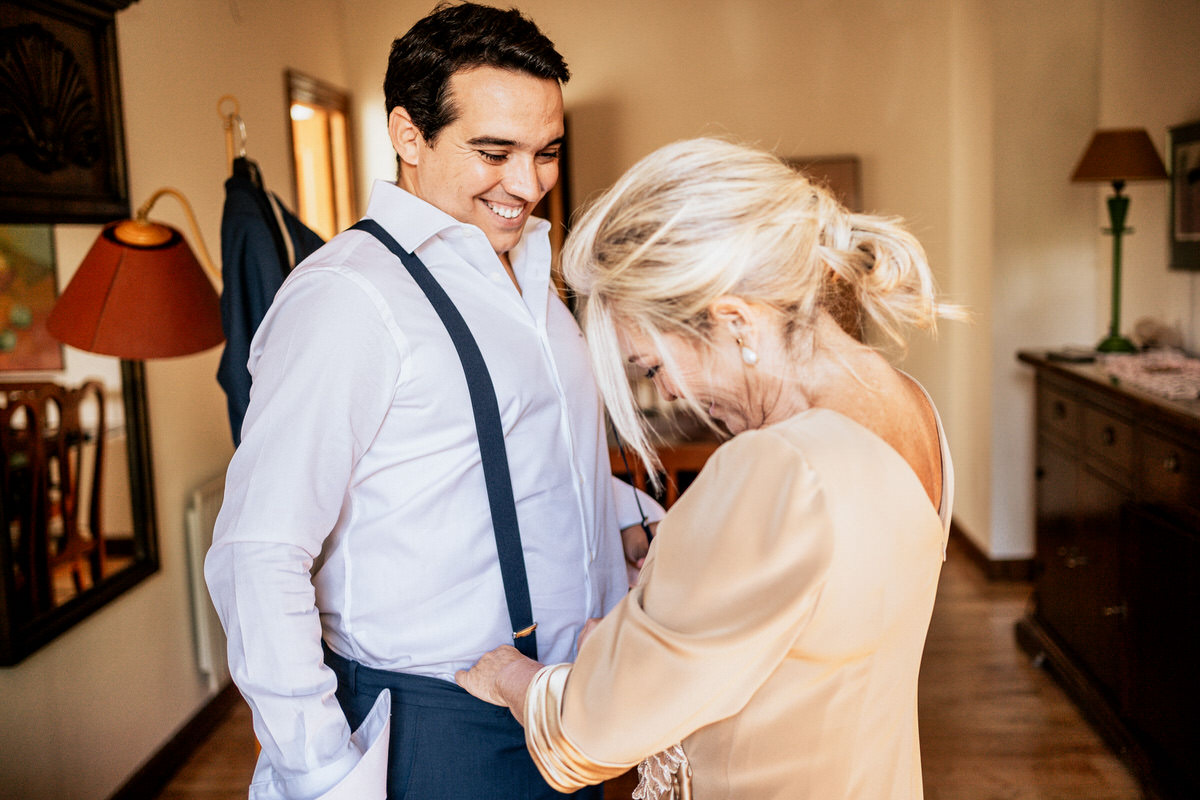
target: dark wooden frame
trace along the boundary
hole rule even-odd
[[[785,163],[808,176],[811,180],[828,188],[841,203],[851,212],[859,213],[864,210],[863,206],[861,164],[859,157],[854,155],[834,155],[832,156],[800,157],[784,158]]]
[[[121,367],[128,452],[133,525],[134,563],[59,606],[28,619],[15,612],[11,601],[14,591],[12,571],[6,563],[0,571],[0,666],[13,666],[159,569],[157,518],[150,446],[150,435],[143,362],[122,360]]]
[[[1200,120],[1168,128],[1168,153],[1170,160],[1170,204],[1168,233],[1171,253],[1170,268],[1174,270],[1200,271]],[[1191,213],[1187,217],[1191,230],[1186,232],[1180,230],[1181,212],[1185,204],[1190,204]]]
[[[33,89],[34,77],[22,88],[0,81],[0,115],[9,129],[0,153],[0,223],[99,223],[130,216],[115,27],[115,12],[128,6],[133,0],[0,0],[0,17],[6,21],[0,31],[0,44],[27,74],[38,75],[55,63],[72,68],[61,73],[77,77],[84,91],[70,94],[78,101],[69,111],[32,106],[46,95]],[[31,117],[42,113],[58,118],[62,129],[75,135],[73,151],[87,150],[86,156],[37,158],[33,153],[45,151],[59,153],[63,148],[37,138],[37,131],[23,141],[16,132],[25,128],[17,122],[22,113]]]

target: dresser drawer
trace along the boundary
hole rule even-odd
[[[1082,425],[1084,445],[1088,451],[1104,459],[1122,473],[1128,475],[1133,468],[1134,454],[1133,442],[1134,436],[1132,424],[1127,420],[1096,408],[1085,405],[1082,409]]]
[[[1040,428],[1045,432],[1050,432],[1073,442],[1079,439],[1081,426],[1082,406],[1070,396],[1044,384],[1039,384],[1037,392],[1037,418]]]
[[[1176,510],[1186,510],[1200,515],[1200,453],[1173,440],[1144,431],[1142,438],[1139,471],[1142,482],[1142,492],[1147,502]]]

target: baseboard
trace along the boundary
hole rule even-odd
[[[970,557],[979,567],[989,581],[1031,581],[1034,574],[1034,559],[992,559],[979,548],[971,537],[965,533],[957,521],[952,519],[951,524],[951,536],[956,538]]]
[[[212,698],[119,789],[111,796],[110,800],[143,800],[157,796],[193,753],[220,724],[240,699],[240,695],[233,684],[229,684]]]

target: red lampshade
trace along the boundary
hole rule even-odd
[[[1158,152],[1144,128],[1130,129],[1103,129],[1096,131],[1072,175],[1072,182],[1089,181],[1107,181],[1165,180],[1168,176]]]
[[[47,320],[47,331],[62,342],[82,350],[136,360],[181,356],[204,351],[224,341],[218,294],[180,232],[163,224],[129,220],[106,225],[59,299]]]

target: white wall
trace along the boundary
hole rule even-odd
[[[108,797],[209,700],[208,690],[195,668],[184,544],[184,514],[189,490],[223,469],[232,450],[223,394],[214,379],[220,348],[195,356],[146,364],[162,570],[16,667],[0,669],[0,776],[0,797],[27,800],[89,800]],[[226,92],[237,96],[247,125],[249,154],[261,165],[268,186],[291,198],[283,71],[290,66],[337,83],[343,78],[337,5],[319,0],[262,0],[234,3],[223,0],[141,0],[118,14],[118,39],[126,129],[131,199],[135,208],[160,186],[176,186],[192,200],[210,252],[219,257],[219,225],[227,163],[217,99]],[[61,281],[66,281],[98,232],[98,226],[59,226],[55,233]],[[173,198],[165,197],[151,214],[191,234]]]
[[[982,373],[960,372],[961,379],[990,380],[992,396],[991,436],[990,525],[967,529],[993,558],[1026,557],[1032,553],[1033,507],[1033,371],[1015,361],[1017,349],[1094,343],[1101,331],[1093,300],[1103,289],[1097,282],[1093,187],[1069,183],[1069,176],[1097,124],[1099,5],[1091,0],[1070,0],[1050,5],[1031,0],[994,5],[989,18],[993,55],[993,149],[994,191],[990,371]]]
[[[571,194],[580,202],[608,185],[639,157],[670,140],[704,134],[732,135],[792,155],[856,153],[863,159],[866,207],[907,217],[920,236],[948,298],[969,306],[972,323],[943,325],[937,344],[918,336],[902,365],[928,386],[943,413],[958,471],[957,522],[993,558],[1024,558],[1032,553],[1032,377],[1014,358],[1018,349],[1096,342],[1107,320],[1108,239],[1102,238],[1103,190],[1069,182],[1070,172],[1097,125],[1144,125],[1161,141],[1166,126],[1200,116],[1197,99],[1200,4],[1192,0],[1072,0],[1051,4],[1030,0],[924,0],[918,3],[871,0],[692,0],[580,2],[529,0],[521,4],[563,51],[574,74],[564,93],[570,121]],[[348,7],[348,74],[355,96],[369,99],[359,115],[367,175],[389,177],[395,169],[384,131],[380,80],[390,39],[428,11],[427,2],[362,0]],[[1180,323],[1196,348],[1196,278],[1165,271],[1165,185],[1130,187],[1139,235],[1127,239],[1126,322],[1153,313]]]
[[[1111,239],[1100,231],[1109,226],[1105,201],[1112,189],[1101,185],[1069,183],[1069,177],[1096,127],[1145,127],[1165,157],[1165,128],[1200,117],[1200,3],[1193,1],[1076,0],[1051,4],[1023,0],[996,6],[992,12],[995,94],[995,230],[991,378],[993,394],[990,527],[970,530],[994,558],[1028,557],[1033,549],[1033,371],[1014,362],[1016,349],[1095,344],[1107,332],[1110,305]],[[1200,274],[1167,270],[1167,184],[1129,184],[1131,236],[1124,237],[1122,327],[1128,333],[1140,317],[1152,316],[1181,327],[1188,349],[1200,350]]]
[[[1200,119],[1200,1],[1194,0],[1171,0],[1149,4],[1155,13],[1146,13],[1146,4],[1107,0],[1102,3],[1098,125],[1105,127],[1146,127],[1170,169],[1165,130],[1169,127]],[[1123,239],[1123,300],[1122,321],[1129,330],[1140,317],[1151,316],[1179,327],[1190,350],[1200,352],[1200,273],[1172,271],[1163,268],[1170,258],[1167,237],[1169,202],[1168,184],[1164,183],[1130,183],[1126,192],[1131,198],[1128,224],[1136,231]],[[1097,236],[1097,264],[1102,290],[1109,286],[1110,239]],[[1094,227],[1107,227],[1108,219],[1103,197],[1109,193],[1096,190]],[[1109,300],[1106,290],[1096,296],[1098,320],[1109,320]]]
[[[733,135],[793,155],[856,153],[863,159],[866,206],[909,218],[926,245],[943,289],[973,312],[971,325],[945,325],[937,345],[918,339],[904,365],[933,391],[949,430],[958,473],[957,519],[982,548],[996,558],[1028,556],[1032,546],[1032,380],[1013,355],[1018,348],[1095,342],[1106,323],[1108,255],[1102,189],[1069,183],[1070,170],[1097,125],[1144,125],[1161,145],[1165,127],[1200,117],[1200,3],[1195,0],[1005,0],[659,0],[528,0],[521,4],[561,48],[576,75],[564,91],[571,122],[571,182],[577,200],[604,188],[640,156],[669,140],[708,133]],[[148,364],[163,572],[15,668],[1,671],[0,796],[91,799],[107,796],[209,699],[192,663],[182,518],[188,490],[225,466],[230,450],[223,398],[214,380],[218,350],[200,356]],[[141,0],[117,16],[134,205],[163,184],[177,185],[193,199],[211,251],[217,251],[225,156],[216,102],[226,92],[239,96],[250,150],[272,188],[291,198],[282,70],[291,66],[348,89],[354,98],[362,191],[377,177],[394,177],[394,160],[384,130],[381,86],[389,43],[432,7],[432,0]],[[1165,186],[1132,186],[1134,235],[1126,239],[1126,321],[1151,313],[1182,324],[1192,349],[1200,348],[1197,277],[1165,270]],[[59,228],[60,270],[78,261],[96,229]],[[180,227],[186,223],[165,197],[155,214]]]
[[[963,218],[966,212],[987,210],[976,201],[975,185],[991,178],[985,170],[989,112],[975,85],[984,77],[975,47],[959,46],[953,32],[962,27],[981,37],[980,13],[963,14],[954,0],[926,0],[920,3],[870,0],[691,0],[576,2],[529,0],[520,4],[557,45],[574,75],[563,91],[569,123],[570,191],[578,204],[606,187],[639,158],[670,141],[701,135],[730,136],[770,148],[785,156],[857,154],[863,163],[864,204],[870,210],[907,217],[925,245],[939,280],[959,301],[974,305],[974,255],[987,241],[987,229]],[[364,102],[355,118],[362,141],[363,185],[394,174],[394,161],[386,136],[381,86],[389,42],[430,9],[427,2],[362,0],[347,4],[347,68],[353,94]],[[928,387],[941,408],[978,408],[977,402],[957,401],[950,354],[972,347],[971,334],[946,326],[940,346],[921,336],[915,339],[903,365]],[[986,425],[960,431],[953,412],[946,419],[955,448],[987,448]],[[966,460],[987,464],[966,449]],[[962,192],[955,203],[953,187],[971,187]],[[973,494],[986,497],[986,483]],[[974,384],[974,394],[988,396]]]

